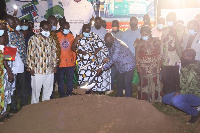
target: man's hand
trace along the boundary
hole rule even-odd
[[[14,80],[14,76],[12,72],[10,72],[12,71],[8,72],[8,80],[9,82],[13,82]]]
[[[103,58],[103,64],[105,64],[107,62],[111,60],[109,58],[105,58],[104,60]]]
[[[31,76],[35,76],[35,74],[34,70],[30,70],[30,72]]]
[[[57,69],[58,68],[54,67],[54,73],[57,73]]]
[[[87,53],[87,52],[79,50],[78,53],[81,54],[86,55]]]
[[[99,68],[97,71],[97,75],[99,75],[103,72],[102,68]]]

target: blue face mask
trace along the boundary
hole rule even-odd
[[[65,35],[69,33],[71,31],[68,29],[64,29],[63,31],[63,35],[64,33]]]
[[[16,31],[20,31],[21,30],[21,26],[19,25],[16,26]]]
[[[90,33],[83,32],[83,34],[85,37],[89,37]]]
[[[149,39],[149,36],[146,36],[142,37],[143,40],[146,41]]]
[[[0,30],[0,36],[3,36],[4,34],[4,30]]]
[[[173,21],[169,21],[168,23],[167,21],[168,26],[173,26],[174,24],[174,22]]]
[[[163,29],[164,25],[162,24],[157,24],[157,28],[160,30]]]
[[[52,26],[51,30],[54,31],[57,29],[57,26]]]
[[[21,25],[21,29],[24,31],[28,30],[28,26],[23,25],[22,27]]]
[[[197,32],[196,32],[193,30],[189,30],[189,32],[188,30],[189,34],[194,36]]]

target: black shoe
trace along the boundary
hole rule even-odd
[[[200,112],[195,116],[191,116],[191,118],[188,122],[188,124],[193,124],[197,122],[197,121],[200,117]]]

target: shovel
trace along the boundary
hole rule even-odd
[[[93,79],[94,81],[95,77],[99,76],[98,75],[97,71],[90,81],[87,81],[80,85],[80,89],[85,89],[89,90],[97,83],[93,83]]]

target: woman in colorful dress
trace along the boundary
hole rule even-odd
[[[82,34],[76,37],[74,42],[72,50],[76,49],[77,53],[77,60],[79,69],[78,74],[79,75],[78,80],[79,85],[91,80],[96,73],[96,70],[101,67],[102,62],[103,64],[103,59],[107,57],[108,53],[108,51],[104,43],[99,37],[99,36],[91,32],[90,33],[91,28],[90,25],[86,24],[84,24],[82,30]],[[101,76],[97,76],[95,79],[96,84],[95,85],[92,89],[94,91],[102,92],[108,90],[110,90],[111,85],[110,84],[111,79],[110,76],[110,70],[103,72]],[[73,47],[77,47],[77,49],[75,48]]]
[[[7,103],[8,105],[11,101],[11,93],[9,93],[10,87],[8,87],[8,83],[7,82],[11,83],[10,84],[14,81],[14,77],[12,73],[11,69],[8,64],[10,64],[11,61],[5,61],[3,58],[3,47],[7,45],[9,43],[7,30],[6,25],[6,21],[4,20],[0,20],[0,121],[2,122],[7,117],[9,117],[9,113],[7,111],[6,113]],[[4,80],[7,79],[6,81]]]
[[[157,39],[152,37],[151,32],[151,28],[148,26],[143,26],[140,32],[142,37],[141,38],[136,40],[134,45],[136,49],[136,64],[138,71],[140,79],[140,83],[138,89],[138,98],[141,100],[145,100],[151,103],[160,102],[162,101],[161,94],[160,72],[161,60],[161,42]]]

